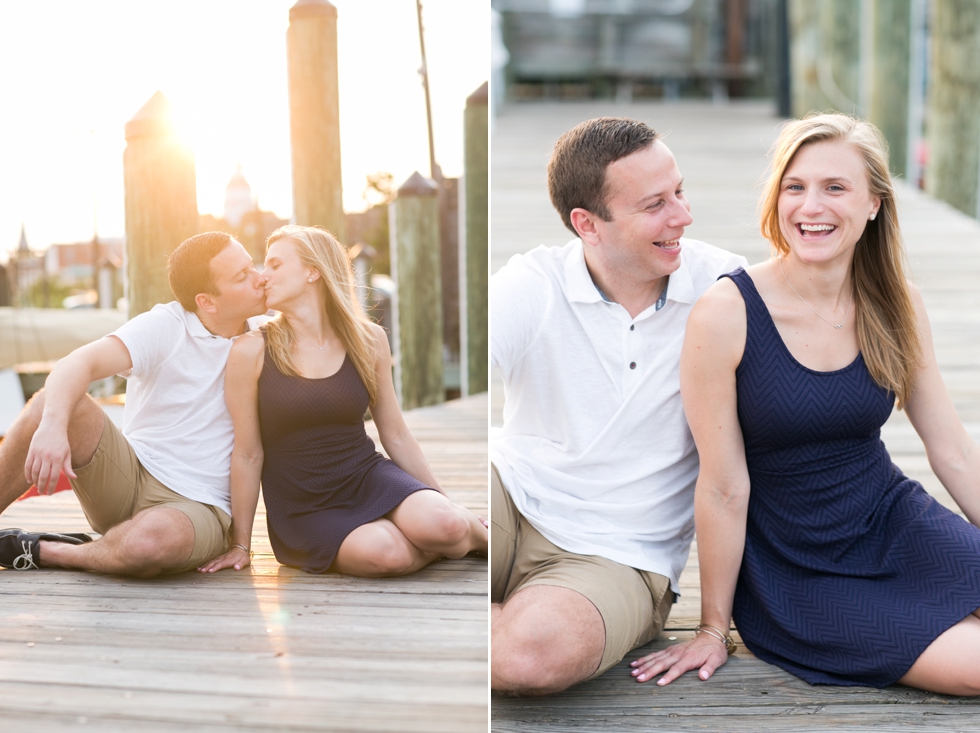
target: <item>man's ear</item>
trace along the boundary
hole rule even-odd
[[[217,308],[212,295],[204,293],[200,293],[194,297],[198,310],[214,314]]]
[[[599,244],[599,237],[595,223],[596,216],[583,208],[575,208],[568,214],[572,225],[584,243],[589,244],[594,246]]]

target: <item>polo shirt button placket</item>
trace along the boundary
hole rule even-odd
[[[626,335],[626,339],[628,344],[628,349],[627,349],[629,356],[626,357],[629,359],[628,365],[630,372],[635,372],[637,366],[636,362],[632,357],[632,353],[634,350],[632,345],[633,341],[633,335],[635,331],[635,323],[630,323],[629,330]]]

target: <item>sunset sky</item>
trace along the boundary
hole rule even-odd
[[[157,90],[162,91],[172,103],[184,137],[195,153],[199,211],[221,216],[227,182],[240,162],[260,206],[288,218],[292,212],[286,52],[285,39],[292,0],[89,0],[85,1],[0,2],[0,262],[16,247],[22,221],[32,250],[42,250],[52,243],[90,240],[96,216],[101,237],[121,236],[125,233],[122,156],[125,146],[124,125]],[[338,10],[341,135],[345,209],[362,211],[366,175],[388,170],[400,184],[415,170],[428,174],[424,95],[418,70],[421,64],[415,0],[331,0]],[[489,3],[484,0],[423,0],[437,158],[448,177],[462,174],[462,127],[465,98],[487,80],[489,65]]]

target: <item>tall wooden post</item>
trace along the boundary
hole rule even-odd
[[[391,274],[397,286],[393,302],[394,380],[401,407],[407,409],[444,402],[443,365],[443,340],[438,191],[434,183],[415,172],[398,190],[396,199],[390,204],[389,213]]]
[[[980,3],[975,0],[945,0],[933,5],[932,56],[927,137],[930,157],[925,177],[927,191],[971,216],[978,217],[978,174],[980,167],[980,63]]]
[[[337,34],[337,9],[326,0],[299,0],[290,10],[290,22],[287,34],[294,215],[297,224],[308,226],[317,225],[327,228],[340,242],[345,240],[345,226],[342,196],[339,113]]]
[[[488,268],[489,243],[488,228],[488,83],[484,84],[468,97],[464,117],[464,174],[461,193],[460,282],[461,364],[461,391],[463,395],[488,391]]]
[[[791,48],[791,73],[792,113],[794,117],[804,117],[808,112],[835,110],[849,114],[859,113],[860,91],[861,3],[853,0],[789,0]]]
[[[911,15],[911,0],[874,0],[874,53],[869,120],[881,130],[888,143],[890,167],[893,175],[906,175],[906,160],[908,129],[910,31]]]
[[[124,153],[126,243],[129,313],[130,318],[149,310],[157,303],[166,303],[174,299],[167,277],[167,257],[184,240],[199,232],[194,156],[175,136],[172,125],[169,100],[158,90],[125,126],[126,146]]]
[[[448,397],[461,395],[460,351],[461,341],[460,315],[462,310],[460,303],[460,271],[459,258],[461,249],[459,220],[461,203],[459,196],[459,178],[442,178],[437,181],[439,197],[440,223],[440,242],[443,331],[443,340],[446,358],[444,377]]]

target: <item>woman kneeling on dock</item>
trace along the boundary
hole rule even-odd
[[[897,683],[945,694],[980,695],[980,450],[961,425],[939,372],[922,297],[906,279],[896,206],[883,140],[874,126],[842,115],[821,115],[787,124],[775,146],[772,176],[763,195],[762,230],[776,252],[770,261],[731,273],[707,291],[690,314],[681,363],[681,394],[701,459],[695,506],[702,589],[702,623],[694,639],[634,661],[634,677],[663,685],[694,668],[707,680],[735,647],[727,633],[732,617],[748,650],[812,684],[884,686]],[[971,523],[943,507],[893,465],[879,434],[897,402],[922,439],[932,468]]]
[[[278,562],[314,573],[336,572],[371,577],[406,575],[441,557],[460,558],[473,551],[486,555],[488,532],[481,520],[468,510],[451,502],[442,492],[399,409],[392,382],[390,349],[384,329],[368,320],[357,299],[351,266],[343,247],[324,229],[285,225],[269,237],[265,266],[267,306],[280,314],[262,330],[236,340],[226,368],[226,398],[236,431],[231,472],[233,513],[232,544],[230,551],[199,569],[205,572],[245,567],[261,477],[271,543]],[[363,417],[369,408],[390,461],[377,452],[365,429]]]

